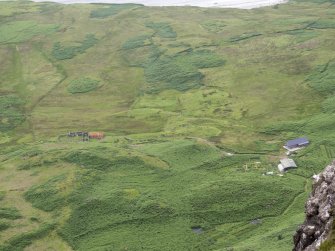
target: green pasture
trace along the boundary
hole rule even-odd
[[[0,43],[2,44],[17,43],[24,42],[38,35],[49,35],[54,32],[58,29],[58,24],[39,24],[35,21],[29,20],[23,21],[16,21],[0,24]]]
[[[311,189],[311,176],[319,172],[335,157],[334,40],[334,10],[330,1],[299,1],[251,10],[180,7],[145,7],[141,5],[93,4],[64,5],[23,1],[0,2],[0,250],[131,250],[239,250],[282,251],[291,249],[294,231],[304,218],[304,204]],[[278,160],[286,154],[282,146],[287,140],[303,136],[309,137],[311,145],[292,156],[299,166],[280,177],[277,169]],[[72,131],[103,131],[106,136],[103,140],[82,141],[80,137],[68,138],[67,133]]]

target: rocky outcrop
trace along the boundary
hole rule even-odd
[[[318,175],[313,176],[314,180],[312,192],[306,204],[306,211],[305,209],[306,217],[305,222],[299,227],[294,236],[294,246],[293,251],[314,251],[318,249],[323,241],[327,239],[332,228],[333,222],[333,212],[335,201],[335,160],[331,165],[327,166],[325,170]]]

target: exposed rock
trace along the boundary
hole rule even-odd
[[[254,225],[262,224],[262,220],[260,219],[255,219],[250,222],[250,223]]]
[[[312,192],[306,204],[306,218],[304,223],[299,227],[294,236],[294,246],[293,251],[313,251],[318,250],[322,242],[326,240],[333,226],[333,210],[335,202],[335,160],[331,165],[327,166],[325,170],[318,175],[313,176],[314,179]]]

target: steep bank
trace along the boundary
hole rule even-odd
[[[332,229],[334,216],[333,215],[333,211],[335,200],[335,160],[331,165],[327,166],[323,172],[314,176],[313,190],[306,204],[306,217],[305,221],[298,229],[294,237],[294,247],[293,251],[299,251],[304,250],[309,251],[318,250],[329,237]]]

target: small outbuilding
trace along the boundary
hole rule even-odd
[[[310,142],[309,141],[306,137],[301,137],[303,138],[299,138],[287,141],[284,147],[286,149],[290,151],[291,150],[301,148],[306,146],[309,145]]]
[[[285,158],[280,160],[280,165],[279,163],[278,168],[280,172],[284,172],[290,169],[297,168],[297,166],[293,159]]]

